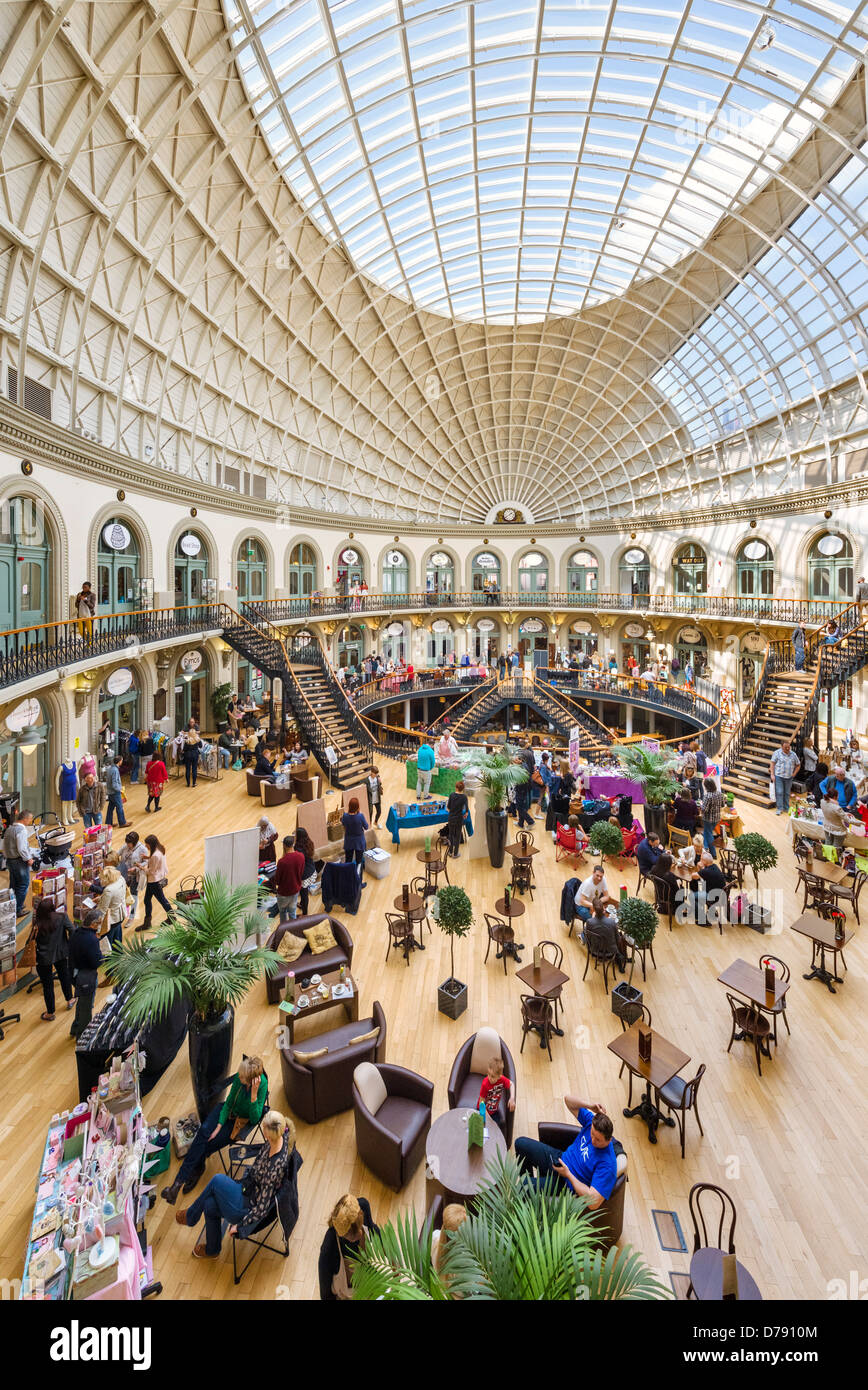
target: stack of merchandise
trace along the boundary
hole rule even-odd
[[[139,1299],[153,1279],[150,1253],[142,1226],[151,1198],[142,1183],[142,1168],[153,1150],[139,1102],[139,1049],[132,1047],[123,1059],[117,1055],[88,1100],[53,1117],[45,1144],[20,1296],[28,1300]]]
[[[76,925],[80,925],[86,912],[95,906],[95,899],[89,896],[92,883],[99,878],[99,870],[104,863],[106,853],[111,846],[112,826],[95,826],[85,831],[85,844],[73,854],[73,906],[72,919]]]
[[[34,913],[39,902],[44,901],[50,902],[53,909],[58,912],[67,912],[68,882],[64,869],[43,869],[33,877],[31,886]]]
[[[16,901],[14,891],[9,888],[2,888],[0,892],[0,987],[14,984],[16,977]]]

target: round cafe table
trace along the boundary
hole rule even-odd
[[[525,903],[511,895],[508,908],[504,897],[496,901],[495,908],[499,915],[509,918],[517,918],[524,914],[526,910]]]
[[[722,1301],[723,1271],[723,1251],[717,1248],[703,1247],[694,1252],[690,1264],[690,1282],[696,1299],[700,1301]],[[762,1301],[762,1295],[752,1276],[741,1262],[737,1261],[738,1301]]]
[[[397,895],[393,901],[394,908],[405,916],[409,934],[404,946],[405,957],[409,951],[414,949],[425,950],[425,945],[421,940],[417,941],[412,934],[413,928],[413,922],[412,913],[424,907],[424,898],[416,893],[409,892],[406,904],[402,894]]]
[[[482,1147],[474,1146],[468,1150],[467,1131],[467,1119],[471,1112],[469,1108],[462,1107],[448,1111],[437,1118],[430,1129],[426,1143],[426,1206],[430,1206],[432,1197],[442,1195],[444,1204],[464,1203],[476,1195],[489,1163],[498,1154],[505,1156],[507,1151],[506,1141],[499,1127],[490,1116],[486,1117],[487,1136]]]

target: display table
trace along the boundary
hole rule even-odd
[[[606,798],[618,796],[630,796],[634,804],[645,804],[644,792],[639,784],[630,780],[618,776],[600,775],[592,775],[588,778],[590,797],[595,798]]]
[[[437,810],[424,810],[420,809],[427,804],[422,802],[419,807],[412,805],[408,805],[406,814],[399,818],[395,805],[390,807],[385,826],[391,834],[393,843],[399,846],[401,829],[424,829],[445,824],[448,820],[448,812],[445,802],[437,803]],[[468,809],[464,817],[464,823],[468,836],[473,836],[472,820]]]
[[[457,782],[462,776],[462,769],[443,766],[435,766],[432,775],[430,790],[432,793],[447,796],[454,790]],[[418,784],[418,772],[416,758],[408,759],[406,766],[406,784],[408,789],[415,790]]]

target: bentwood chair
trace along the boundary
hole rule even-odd
[[[409,968],[410,950],[410,944],[413,940],[412,924],[407,915],[403,913],[386,912],[385,916],[389,934],[386,959],[388,963],[389,954],[392,948],[403,948],[405,956],[405,963]]]
[[[520,996],[522,1016],[522,1041],[520,1052],[523,1052],[527,1034],[531,1031],[537,1031],[540,1037],[540,1047],[547,1050],[550,1062],[552,1060],[551,1047],[551,1039],[554,1027],[554,1017],[553,1006],[548,998],[533,994],[524,994]]]
[[[543,940],[539,943],[540,953],[543,959],[558,969],[562,968],[564,952],[562,947],[558,942],[551,940]],[[555,991],[550,991],[547,997],[551,1000],[554,1006],[555,1018],[555,1026],[559,1026],[559,1013],[563,987],[561,984]]]
[[[721,848],[718,852],[718,863],[730,887],[737,886],[740,891],[743,886],[744,872],[744,865],[735,849]]]
[[[608,978],[610,967],[614,979],[616,968],[616,958],[618,953],[594,926],[593,921],[590,920],[584,924],[583,932],[586,949],[586,961],[582,979],[585,980],[591,960],[593,959],[595,972],[602,963],[603,971],[604,990],[609,991]]]
[[[511,878],[511,889],[513,893],[523,894],[528,891],[533,902],[533,868],[532,859],[514,858],[512,863]]]
[[[702,1136],[704,1135],[697,1103],[698,1091],[707,1066],[702,1063],[694,1079],[687,1081],[677,1075],[656,1091],[656,1102],[659,1108],[661,1102],[675,1115],[678,1125],[681,1144],[681,1157],[685,1158],[686,1115],[688,1110],[693,1110]]]
[[[641,1012],[632,1011],[629,1020],[620,1015],[620,1020],[623,1033],[634,1023],[642,1022],[650,1028],[652,1024],[652,1014],[647,1005],[642,1004],[633,1007]],[[629,1079],[628,1102],[628,1107],[632,1106],[632,1090],[633,1072],[629,1069],[628,1074]],[[619,1079],[623,1074],[627,1062],[622,1062],[619,1072]]]
[[[450,883],[448,872],[448,862],[450,851],[450,841],[447,833],[441,832],[433,843],[438,853],[443,866],[443,873],[448,886]]]
[[[860,923],[859,914],[859,897],[868,875],[864,872],[859,871],[855,875],[850,884],[832,885],[833,895],[838,902],[848,902],[852,904],[858,925]]]
[[[504,974],[508,973],[507,966],[508,952],[505,947],[514,943],[514,931],[510,924],[491,914],[484,913],[487,928],[488,942],[483,963],[487,963],[492,942],[496,945],[498,957],[502,959]]]
[[[732,1028],[727,1052],[730,1052],[738,1032],[752,1042],[759,1075],[761,1078],[761,1058],[772,1032],[771,1025],[762,1010],[753,1004],[746,1004],[744,1000],[727,992],[726,996],[730,1006],[732,1017]]]
[[[428,926],[429,934],[433,933],[429,915],[427,899],[425,895],[426,879],[422,876],[411,878],[409,886],[411,893],[422,897],[423,901],[421,908],[410,909],[408,915],[412,924],[419,924],[421,938],[421,928],[423,923]]]
[[[774,1006],[762,1009],[771,1018],[773,1026],[773,1043],[777,1046],[777,1021],[778,1015],[782,1017],[789,1035],[791,1031],[788,1020],[786,1007],[787,997],[785,994]],[[772,964],[782,982],[787,983],[791,976],[790,968],[781,958],[764,953],[760,956],[759,963],[760,970]]]
[[[687,1299],[719,1299],[722,1286],[722,1267],[725,1254],[735,1256],[734,1234],[737,1216],[735,1205],[727,1192],[713,1183],[694,1184],[689,1193],[689,1207],[694,1229],[694,1245],[690,1265],[690,1282]],[[751,1274],[738,1262],[736,1266],[738,1285],[737,1297],[741,1301],[761,1301],[762,1296]]]

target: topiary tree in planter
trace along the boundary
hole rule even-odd
[[[607,856],[614,857],[620,856],[623,852],[623,839],[620,829],[610,824],[606,821],[598,821],[591,828],[589,835],[589,844],[591,849],[603,857]]]
[[[753,870],[757,886],[759,872],[773,868],[778,864],[778,853],[774,845],[765,837],[755,832],[747,832],[735,838],[734,845],[740,860]]]
[[[467,1009],[468,995],[467,986],[454,977],[454,939],[468,935],[473,924],[473,911],[471,901],[463,888],[456,886],[447,886],[436,892],[432,905],[432,913],[442,933],[449,938],[450,950],[450,976],[438,989],[438,1010],[455,1020]]]
[[[657,912],[651,903],[638,897],[627,897],[620,902],[617,909],[619,930],[637,947],[646,948],[652,943],[658,926]]]

